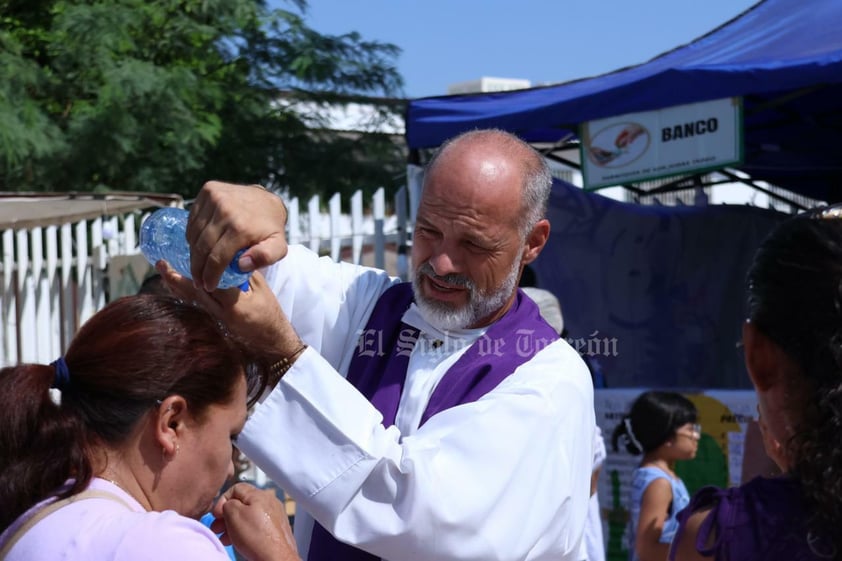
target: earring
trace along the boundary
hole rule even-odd
[[[173,460],[177,455],[180,449],[180,444],[176,443],[172,456]],[[168,459],[167,455],[166,448],[162,446],[162,461],[166,462]]]

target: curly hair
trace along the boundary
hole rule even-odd
[[[789,356],[799,369],[786,380],[786,391],[792,396],[791,405],[797,419],[793,437],[784,444],[791,461],[791,473],[800,483],[809,517],[808,526],[813,535],[833,543],[837,551],[842,551],[842,534],[838,530],[842,522],[842,449],[839,445],[839,436],[842,432],[842,222],[834,210],[823,209],[794,217],[783,222],[773,230],[757,251],[748,274],[748,305],[750,321]]]

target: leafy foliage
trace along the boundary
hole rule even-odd
[[[339,134],[326,130],[326,108],[361,101],[378,108],[376,119],[390,119],[403,110],[399,94],[403,83],[393,63],[400,51],[393,45],[363,40],[356,32],[335,36],[319,34],[305,25],[306,3],[291,1],[289,10],[270,10],[263,0],[0,0],[0,64],[5,78],[0,81],[0,189],[14,191],[69,191],[114,190],[175,192],[191,198],[206,179],[262,184],[300,196],[392,186],[400,183],[404,158],[401,144],[386,134]]]

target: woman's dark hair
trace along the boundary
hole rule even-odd
[[[127,438],[140,420],[165,396],[177,394],[185,398],[192,413],[201,417],[210,406],[230,402],[237,382],[245,373],[251,401],[265,386],[265,366],[249,355],[246,347],[228,334],[224,327],[203,309],[166,296],[143,295],[121,298],[107,305],[84,324],[73,339],[64,357],[69,375],[66,382],[60,384],[60,405],[54,402],[49,391],[57,376],[53,365],[24,364],[0,370],[0,484],[0,532],[32,505],[54,494],[63,498],[84,490],[93,475],[91,452],[95,444],[118,444]],[[70,477],[75,480],[71,488],[60,493],[60,488]]]
[[[629,413],[615,429],[612,436],[612,446],[617,451],[620,438],[624,437],[626,449],[630,453],[635,455],[649,452],[656,449],[672,437],[679,428],[688,423],[695,423],[698,418],[697,409],[691,401],[679,393],[663,391],[648,391],[639,395],[634,402]]]
[[[756,253],[748,274],[748,311],[751,323],[781,348],[799,367],[787,382],[792,405],[800,419],[790,442],[783,443],[792,461],[792,473],[801,483],[812,532],[834,541],[837,551],[842,551],[842,534],[838,531],[842,522],[842,447],[839,442],[842,431],[842,219],[838,209],[824,209],[796,216],[779,224],[764,241]]]

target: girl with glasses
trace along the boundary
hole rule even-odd
[[[624,440],[627,452],[643,456],[639,467],[633,471],[630,504],[630,525],[628,532],[630,559],[634,561],[664,561],[667,557],[670,545],[678,528],[677,513],[689,503],[689,494],[684,484],[674,471],[675,461],[693,459],[696,454],[701,433],[696,408],[690,400],[676,392],[646,391],[635,400],[629,413],[615,429],[612,439],[613,446],[616,452],[620,439]]]

